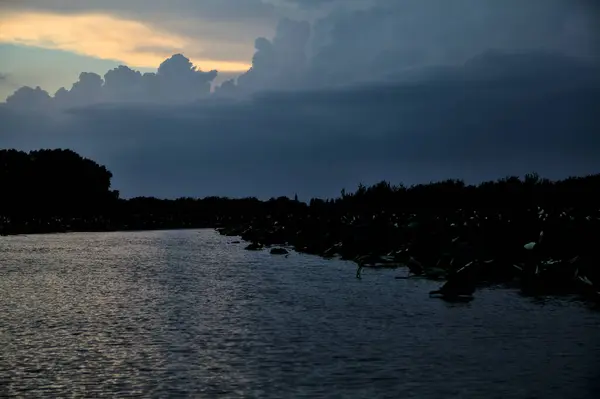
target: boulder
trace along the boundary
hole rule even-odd
[[[277,255],[285,255],[290,254],[288,253],[290,252],[283,248],[273,248],[270,250],[270,254]]]

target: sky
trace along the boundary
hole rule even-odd
[[[114,173],[113,185],[125,196],[152,195],[164,197],[218,195],[243,196],[335,196],[341,190],[385,179],[409,184],[454,177],[474,181],[536,171],[555,178],[600,171],[597,110],[600,106],[600,6],[593,0],[362,0],[73,0],[0,0],[0,100],[0,146],[20,148],[69,147],[103,163]]]

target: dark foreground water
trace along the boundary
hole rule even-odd
[[[507,290],[482,290],[470,304],[451,304],[428,298],[427,291],[437,286],[436,282],[393,279],[404,271],[367,272],[357,281],[353,264],[294,254],[287,258],[244,251],[243,246],[210,230],[188,231],[82,234],[0,237],[0,397],[20,396],[29,397],[210,397],[313,398],[600,398],[600,315],[571,300],[550,300],[538,304]]]

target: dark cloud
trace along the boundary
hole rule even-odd
[[[342,187],[355,187],[360,181],[368,183],[383,179],[413,183],[449,177],[463,177],[470,181],[536,171],[551,177],[594,172],[600,168],[597,108],[600,103],[600,69],[568,58],[547,54],[504,55],[500,53],[487,53],[458,68],[448,68],[413,83],[369,85],[333,90],[275,92],[258,94],[251,99],[207,99],[194,105],[102,105],[73,109],[61,119],[48,116],[38,118],[20,117],[8,108],[0,109],[0,118],[8,129],[0,138],[0,146],[24,148],[67,146],[107,164],[115,175],[115,186],[128,196],[141,195],[177,196],[182,195],[256,195],[262,197],[281,195],[336,195]]]
[[[344,84],[382,78],[405,69],[428,65],[459,64],[480,53],[490,50],[517,52],[544,50],[589,58],[599,56],[600,21],[598,8],[592,6],[590,1],[576,0],[532,0],[524,2],[517,0],[458,0],[450,2],[442,0],[381,0],[372,2],[373,7],[351,11],[343,10],[332,13],[315,24],[313,31],[311,63],[313,82]]]

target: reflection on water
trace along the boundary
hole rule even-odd
[[[483,290],[472,303],[452,304],[428,298],[426,293],[438,284],[422,281],[393,279],[398,272],[365,271],[362,280],[356,280],[353,264],[294,254],[287,258],[242,250],[244,244],[229,244],[231,238],[222,237],[210,230],[190,231],[83,234],[1,237],[0,247],[0,396],[53,397],[70,395],[92,397],[142,397],[403,398],[600,398],[600,315],[573,301],[551,299],[540,305],[507,290]]]

